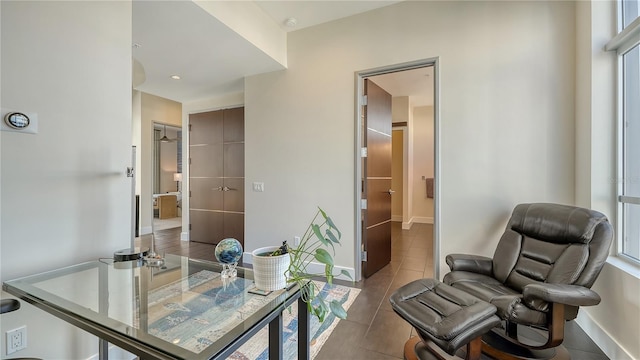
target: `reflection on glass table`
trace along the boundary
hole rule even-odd
[[[94,261],[5,282],[2,286],[4,290],[30,303],[103,339],[100,348],[101,358],[106,358],[106,340],[143,358],[162,359],[180,358],[197,359],[224,359],[264,326],[269,325],[269,346],[270,358],[281,358],[282,311],[300,297],[299,288],[275,291],[265,296],[248,292],[254,287],[251,269],[238,268],[238,277],[222,278],[222,264],[168,254],[162,267],[151,267],[135,262],[117,263]],[[299,358],[308,359],[308,314],[305,307],[299,305]]]

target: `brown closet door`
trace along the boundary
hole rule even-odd
[[[224,223],[223,233],[224,237],[230,237],[238,239],[244,247],[244,108],[224,109],[224,129],[223,133],[224,147],[223,163],[224,183],[223,199],[224,217],[223,225]]]
[[[235,108],[195,114],[189,116],[190,162],[190,241],[214,244],[227,237],[237,238],[244,246],[244,108]]]

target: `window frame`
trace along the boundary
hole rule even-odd
[[[617,225],[616,227],[618,235],[616,245],[616,254],[618,258],[635,265],[640,265],[640,260],[624,252],[625,231],[624,226],[625,215],[624,210],[625,204],[631,204],[640,205],[640,197],[624,195],[624,191],[625,137],[624,129],[625,118],[624,104],[625,92],[623,56],[637,47],[640,47],[640,15],[624,28],[623,10],[622,7],[624,1],[618,1],[617,22],[617,33],[605,47],[606,51],[616,51],[617,61],[616,77],[617,81],[616,107],[617,111],[616,120],[617,137],[616,146],[616,171],[617,175],[616,198],[616,211]]]

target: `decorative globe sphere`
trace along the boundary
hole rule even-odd
[[[221,241],[216,245],[215,252],[215,256],[217,260],[221,263],[226,264],[233,264],[238,262],[242,256],[243,252],[242,246],[240,242],[233,238],[226,238]]]

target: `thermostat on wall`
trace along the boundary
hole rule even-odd
[[[16,112],[12,112],[5,115],[5,123],[14,129],[26,129],[30,124],[30,120],[28,116],[22,113]]]
[[[7,131],[37,134],[37,114],[10,110],[6,109],[2,109],[3,119],[3,123],[2,121],[0,130]]]

